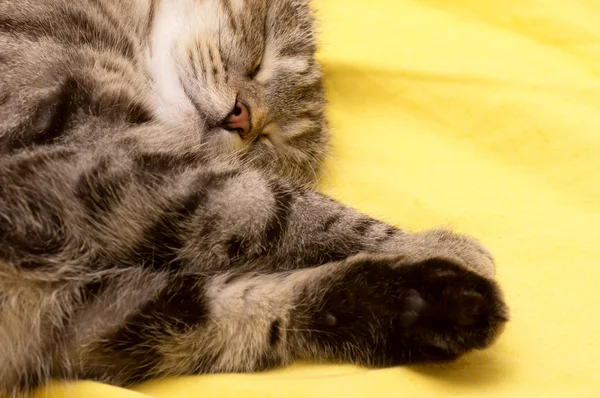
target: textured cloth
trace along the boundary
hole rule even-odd
[[[322,59],[326,73],[334,149],[321,190],[362,211],[405,228],[418,230],[442,225],[480,238],[496,256],[499,280],[505,291],[512,319],[496,346],[444,367],[408,367],[380,370],[366,370],[348,366],[300,365],[263,374],[200,376],[148,383],[135,389],[154,397],[445,397],[464,396],[491,397],[573,397],[600,396],[600,309],[600,2],[593,0],[315,0],[321,20]],[[47,389],[39,396],[136,397],[139,393],[87,382]]]

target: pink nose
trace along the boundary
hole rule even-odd
[[[223,123],[223,127],[228,130],[237,132],[243,137],[247,135],[250,131],[251,127],[250,117],[250,113],[248,109],[244,104],[240,102],[236,102],[235,106],[232,112],[226,118]]]

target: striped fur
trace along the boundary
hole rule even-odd
[[[443,230],[412,234],[365,216],[311,190],[328,145],[320,69],[313,56],[316,50],[312,15],[305,0],[0,0],[0,393],[15,394],[42,384],[49,379],[92,379],[120,385],[168,376],[200,373],[257,371],[301,359],[381,366],[448,360],[493,343],[507,319],[507,310],[494,277],[492,256],[475,240]],[[252,131],[243,137],[219,127],[238,100],[251,110]]]

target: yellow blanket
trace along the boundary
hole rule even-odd
[[[444,367],[409,367],[373,371],[343,366],[300,365],[266,374],[201,376],[155,382],[137,387],[135,392],[87,382],[45,389],[38,396],[59,397],[181,397],[445,397],[466,395],[481,397],[567,397],[600,396],[600,196],[600,1],[591,0],[315,0],[322,22],[322,59],[326,72],[335,150],[322,183],[323,191],[365,212],[412,230],[443,225],[481,238],[497,257],[498,275],[512,310],[512,321],[496,346]]]

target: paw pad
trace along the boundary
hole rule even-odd
[[[406,296],[404,300],[404,311],[401,317],[401,322],[404,327],[408,327],[414,324],[419,317],[423,311],[427,307],[427,303],[415,289],[409,289]]]
[[[324,318],[324,323],[328,326],[335,326],[337,323],[337,319],[334,314],[330,313],[327,313]]]

